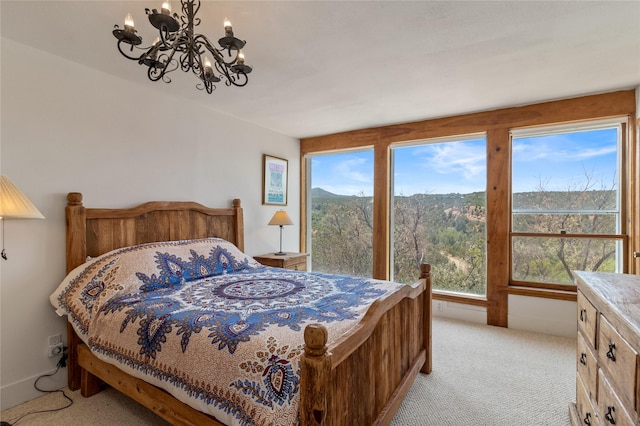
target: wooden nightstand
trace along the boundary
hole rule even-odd
[[[307,259],[308,253],[288,253],[285,255],[277,255],[274,253],[269,253],[252,257],[263,265],[281,268],[302,271],[306,271]]]

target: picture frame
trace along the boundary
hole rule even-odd
[[[263,194],[262,205],[273,205],[286,206],[288,201],[288,160],[270,155],[263,154]]]

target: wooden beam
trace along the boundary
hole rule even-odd
[[[376,144],[374,151],[374,188],[373,207],[374,211],[373,218],[373,267],[372,276],[377,279],[388,280],[390,276],[390,197],[391,185],[390,181],[391,171],[390,149],[388,145],[384,144]]]
[[[487,213],[486,222],[487,244],[487,324],[506,327],[507,323],[508,303],[509,263],[510,202],[510,161],[511,153],[510,134],[508,128],[490,129],[486,135],[487,163],[487,188],[486,193]]]
[[[352,131],[301,139],[301,150],[302,154],[369,146],[373,145],[376,141],[387,144],[416,141],[435,138],[483,133],[489,130],[499,128],[517,128],[573,122],[601,118],[620,116],[627,116],[635,111],[635,89],[541,103],[462,115]]]

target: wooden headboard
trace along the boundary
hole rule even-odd
[[[172,241],[210,237],[222,238],[235,244],[240,250],[244,252],[244,235],[243,214],[239,198],[233,200],[233,208],[209,208],[194,202],[148,202],[132,208],[110,209],[85,208],[82,203],[82,193],[72,192],[67,195],[66,220],[66,243],[67,273],[86,261],[87,256],[94,257],[118,248],[151,242]]]

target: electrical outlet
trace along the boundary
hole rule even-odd
[[[49,358],[57,356],[63,354],[63,345],[60,333],[59,335],[48,336],[48,356]]]
[[[441,312],[442,310],[443,312],[443,302],[441,301],[437,301],[436,304],[436,310]]]

